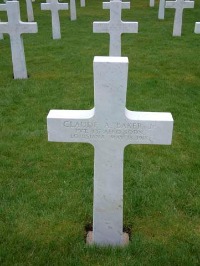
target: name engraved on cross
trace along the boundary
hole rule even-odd
[[[59,10],[68,10],[68,3],[59,3],[58,0],[47,0],[47,2],[45,3],[41,3],[41,10],[49,10],[51,11],[52,21],[52,35],[53,39],[59,39],[61,38],[60,25]]]
[[[174,8],[175,10],[175,14],[173,30],[173,36],[181,36],[182,28],[182,24],[183,10],[186,8],[194,8],[194,1],[178,0],[174,1],[166,1],[166,3],[165,7],[168,8]]]
[[[194,32],[197,34],[200,34],[200,22],[196,22],[195,24],[195,28]]]
[[[94,191],[93,214],[93,231],[92,242],[99,245],[123,245],[123,164],[124,148],[130,144],[160,144],[167,145],[171,144],[173,125],[173,119],[170,113],[137,112],[126,110],[126,98],[128,67],[128,58],[124,57],[95,57],[93,65],[94,71],[94,108],[90,110],[51,110],[47,117],[48,140],[56,142],[74,142],[89,143],[93,145],[95,150],[94,161]]]
[[[103,4],[103,8],[106,9],[110,9],[110,21],[106,22],[93,22],[93,32],[96,33],[109,33],[110,37],[110,42],[109,55],[112,56],[121,56],[121,34],[124,33],[138,33],[138,23],[136,22],[125,22],[121,20],[121,13],[122,9],[129,9],[130,7],[130,3],[128,2],[123,2],[119,0],[115,0],[108,3],[109,2],[104,2]]]
[[[32,0],[26,0],[27,12],[28,21],[31,22],[35,21],[34,20],[34,15],[33,11]]]
[[[23,39],[21,35],[21,34],[26,33],[37,33],[38,29],[37,27],[37,23],[33,22],[22,22],[20,18],[20,13],[19,2],[17,1],[7,1],[6,4],[1,5],[7,9],[8,22],[1,22],[0,25],[0,33],[5,33],[9,34],[10,38],[11,48],[13,67],[14,78],[16,79],[20,79],[27,78],[27,72],[24,52]]]

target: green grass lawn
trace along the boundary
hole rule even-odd
[[[124,173],[124,225],[131,230],[131,243],[125,248],[110,248],[88,247],[85,243],[85,226],[92,222],[93,187],[93,163],[94,151],[92,146],[87,144],[51,143],[47,140],[46,118],[50,109],[90,109],[94,106],[93,69],[93,56],[107,56],[109,49],[109,39],[107,34],[92,34],[92,21],[105,21],[109,19],[109,10],[102,10],[102,2],[97,0],[86,0],[86,8],[81,8],[77,0],[77,21],[70,22],[69,11],[60,11],[62,40],[52,40],[50,11],[40,11],[40,0],[33,3],[35,17],[39,30],[38,34],[24,34],[24,42],[28,74],[30,78],[26,80],[13,80],[9,37],[5,35],[4,40],[0,40],[0,85],[1,159],[0,178],[1,182],[0,191],[1,206],[0,217],[0,265],[118,265],[166,265],[189,266],[200,265],[200,35],[194,34],[195,21],[200,21],[200,2],[196,0],[195,9],[184,10],[182,37],[172,37],[174,10],[166,9],[165,21],[158,21],[158,0],[154,8],[150,8],[148,0],[139,0],[131,1],[131,9],[123,11],[123,21],[139,21],[139,34],[123,34],[122,39],[122,55],[129,57],[129,75],[127,97],[127,108],[136,111],[148,111],[171,112],[175,121],[172,146],[129,145],[125,150]],[[21,18],[26,22],[25,1],[21,1]],[[0,12],[0,18],[5,21],[5,12]]]

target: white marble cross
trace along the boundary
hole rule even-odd
[[[75,0],[70,0],[70,17],[72,21],[76,20],[77,19],[76,8],[76,4]]]
[[[165,0],[161,0],[159,1],[159,5],[158,18],[160,19],[164,19],[165,13]]]
[[[130,3],[128,2],[123,2],[119,0],[114,0],[116,1],[104,2],[103,4],[103,8],[106,9],[110,9],[110,21],[106,22],[93,22],[93,32],[96,33],[109,33],[110,37],[110,42],[109,55],[112,56],[121,56],[121,34],[124,33],[137,33],[138,31],[138,23],[136,22],[123,22],[121,19],[121,13],[122,9],[129,9],[130,7]]]
[[[89,143],[94,146],[94,192],[93,215],[93,237],[92,242],[101,245],[123,245],[123,164],[124,148],[130,144],[149,144],[154,145],[156,144],[171,145],[173,126],[173,119],[171,113],[144,112],[132,111],[126,110],[126,99],[128,68],[128,57],[95,57],[93,66],[94,68],[94,99],[95,107],[90,110],[51,110],[47,117],[48,140],[56,142],[72,142]]]
[[[150,0],[150,7],[154,7],[155,5],[155,0]]]
[[[200,34],[200,22],[196,22],[195,24],[195,28],[194,32],[197,34]]]
[[[60,27],[59,10],[68,10],[68,3],[59,3],[58,0],[47,0],[47,2],[45,3],[41,3],[41,10],[49,10],[51,11],[52,19],[52,35],[53,39],[60,39],[61,37]]]
[[[165,7],[168,8],[172,8],[176,9],[175,14],[173,30],[173,36],[181,36],[182,28],[182,22],[183,10],[186,8],[194,8],[194,1],[181,0],[178,0],[174,1],[166,1],[166,3]]]
[[[26,0],[27,14],[28,20],[29,22],[33,22],[34,20],[34,16],[32,4],[32,0]]]
[[[9,22],[1,22],[0,25],[0,33],[6,33],[10,35],[11,48],[12,56],[13,68],[14,78],[16,79],[20,79],[27,78],[27,72],[24,52],[23,39],[21,35],[21,34],[26,33],[37,33],[38,29],[37,27],[37,23],[31,22],[22,22],[20,19],[20,13],[19,2],[17,1],[7,1],[4,5],[7,11],[8,21]]]
[[[81,7],[85,7],[85,0],[80,0],[80,5]]]
[[[0,40],[4,39],[4,37],[2,33],[0,33]],[[0,22],[1,24],[1,20],[0,18]]]

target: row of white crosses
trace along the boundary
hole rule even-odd
[[[0,4],[0,11],[7,11],[8,22],[0,22],[0,39],[3,39],[3,33],[6,33],[10,35],[11,51],[12,55],[13,71],[14,79],[25,79],[28,77],[25,58],[23,42],[22,33],[37,33],[38,31],[37,23],[29,21],[34,20],[32,4],[31,0],[26,0],[27,6],[28,22],[26,23],[21,21],[20,14],[20,9],[18,1],[5,1],[5,4]],[[60,38],[60,25],[59,21],[58,10],[62,9],[63,6],[68,8],[68,4],[62,4],[55,0],[47,0],[49,5],[51,9],[52,15],[52,25],[54,22],[53,29],[53,38]],[[84,6],[86,2],[82,0],[80,5]],[[57,8],[57,3],[59,5]],[[71,0],[75,2],[75,0]]]
[[[200,22],[196,22],[195,25],[195,33],[200,34]]]
[[[133,24],[125,27],[121,19],[121,10],[129,5],[119,0],[115,0],[103,4],[104,8],[110,8],[110,21],[102,23],[94,23],[94,31],[106,32],[110,34],[111,38],[110,49],[110,57],[95,57],[93,62],[94,80],[94,108],[90,110],[51,110],[47,117],[48,140],[56,142],[72,142],[89,143],[94,146],[94,191],[93,214],[93,231],[89,242],[100,245],[105,245],[120,246],[124,245],[123,222],[123,164],[124,148],[130,144],[150,144],[171,145],[173,126],[173,119],[170,113],[137,112],[126,109],[126,99],[128,68],[128,57],[121,57],[121,42],[119,36],[125,31],[137,32],[137,24]],[[111,47],[115,39],[119,43],[116,49]]]

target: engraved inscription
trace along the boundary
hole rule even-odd
[[[88,121],[77,121],[67,120],[63,123],[64,127],[69,128],[71,133],[70,137],[74,139],[78,138],[85,139],[106,140],[104,139],[117,140],[133,140],[137,141],[147,140],[151,141],[148,135],[148,131],[155,130],[155,125],[152,123],[144,124],[135,122],[135,123],[128,122],[120,123],[121,122],[113,123],[105,123],[100,125],[96,122]]]

